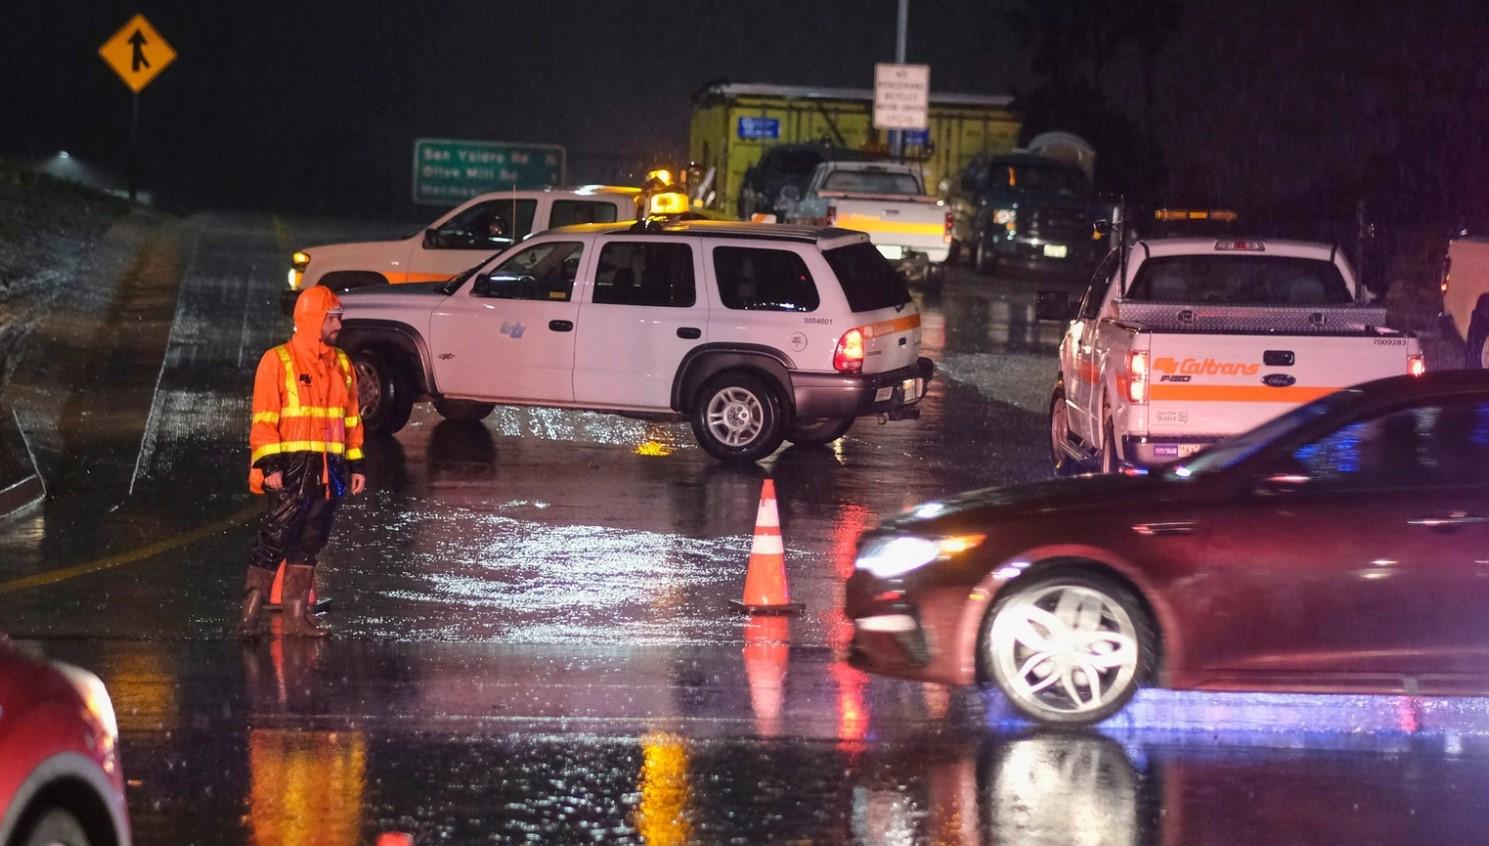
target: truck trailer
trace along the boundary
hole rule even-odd
[[[833,151],[888,155],[889,133],[872,126],[873,90],[746,84],[714,84],[695,93],[690,132],[690,159],[701,174],[713,173],[710,192],[702,199],[710,210],[741,214],[741,192],[748,172],[767,149],[782,145],[821,145],[830,159]],[[1021,126],[1009,96],[931,92],[926,131],[905,131],[904,159],[921,164],[927,187],[955,177],[968,160],[980,153],[999,153],[1014,150]],[[812,162],[803,175],[808,178],[817,162]],[[761,198],[768,208],[777,198]]]

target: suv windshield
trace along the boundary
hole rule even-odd
[[[901,307],[911,299],[903,278],[874,246],[866,241],[825,251],[823,255],[839,281],[852,312],[862,312]]]
[[[845,170],[830,173],[825,179],[822,190],[856,193],[903,195],[918,195],[922,193],[919,182],[912,174],[886,172]]]
[[[1156,257],[1143,261],[1125,298],[1137,302],[1168,303],[1212,303],[1236,305],[1320,306],[1350,304],[1352,298],[1342,275],[1332,262],[1313,259],[1273,257],[1252,254],[1248,255],[1192,255]]]

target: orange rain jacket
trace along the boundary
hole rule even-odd
[[[331,464],[345,462],[348,473],[360,473],[364,432],[359,414],[355,374],[346,353],[321,341],[322,326],[328,312],[341,306],[334,292],[322,286],[312,286],[299,295],[294,310],[295,331],[291,340],[264,353],[255,375],[250,446],[252,451],[249,490],[263,494],[262,480],[276,471],[285,473],[285,489],[309,487],[301,481],[312,471],[331,496]]]

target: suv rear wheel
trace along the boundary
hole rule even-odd
[[[413,383],[395,356],[370,349],[363,349],[352,353],[351,358],[356,371],[359,408],[363,423],[368,432],[389,434],[396,433],[407,423],[412,409],[414,389]]]
[[[717,375],[704,384],[698,395],[691,414],[691,423],[696,438],[702,448],[716,458],[729,461],[755,461],[775,451],[784,440],[784,432],[782,403],[776,391],[762,378],[751,373],[735,371]]]
[[[786,439],[797,445],[806,446],[821,446],[835,441],[843,436],[855,422],[855,417],[841,418],[798,419],[793,422],[786,435]]]

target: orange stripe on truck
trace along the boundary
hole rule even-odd
[[[833,225],[839,228],[869,233],[880,233],[933,236],[939,238],[945,234],[945,222],[923,223],[888,221],[874,217],[849,214],[836,216]]]
[[[921,326],[921,316],[916,314],[877,323],[860,328],[866,339],[878,337],[912,330]]]
[[[385,272],[384,275],[391,284],[398,284],[428,282],[438,282],[447,281],[452,278],[452,274],[442,273],[390,272]]]
[[[1306,386],[1273,387],[1264,385],[1202,385],[1158,383],[1151,385],[1150,401],[1268,403],[1284,403],[1301,404],[1335,392],[1339,388]]]

